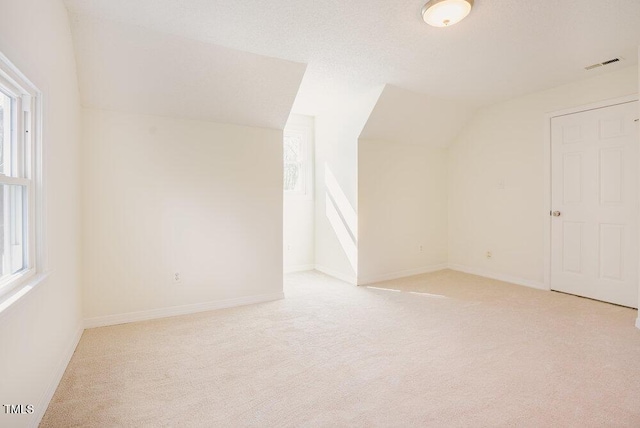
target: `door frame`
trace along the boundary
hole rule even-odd
[[[552,207],[551,152],[551,120],[556,117],[623,104],[640,100],[638,94],[624,96],[600,101],[584,105],[560,110],[547,113],[544,119],[544,150],[543,154],[544,164],[543,184],[544,188],[544,266],[543,283],[545,289],[551,290],[551,218],[550,214]],[[640,315],[636,323],[636,327],[640,328]],[[637,161],[638,168],[640,172],[640,156]],[[639,210],[638,224],[640,225],[640,212]],[[640,257],[637,262],[640,271]],[[640,242],[640,233],[637,238]],[[638,113],[640,116],[640,107]]]

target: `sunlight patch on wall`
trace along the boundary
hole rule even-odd
[[[357,238],[357,214],[347,198],[331,170],[325,163],[325,186],[326,190],[325,201],[325,213],[353,270],[357,274],[358,259]]]
[[[325,163],[325,186],[328,193],[335,202],[336,206],[345,222],[346,226],[356,241],[358,236],[357,225],[357,215],[353,207],[352,207],[334,175],[328,165]]]
[[[357,246],[348,230],[331,198],[327,192],[326,197],[326,215],[339,241],[341,246],[345,253],[350,264],[355,272],[357,272]]]

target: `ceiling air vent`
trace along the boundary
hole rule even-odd
[[[619,58],[615,58],[607,60],[603,62],[590,65],[586,67],[585,66],[585,70],[590,70],[603,66],[618,62],[619,62],[623,59],[618,57]]]

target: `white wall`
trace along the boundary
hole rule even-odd
[[[470,122],[449,149],[449,262],[455,267],[483,274],[506,276],[534,286],[541,286],[544,277],[543,242],[545,205],[543,197],[543,145],[546,113],[638,92],[638,69],[634,66],[617,71],[518,98],[482,109]],[[492,259],[485,258],[487,250],[492,252]]]
[[[88,326],[103,324],[130,318],[116,315],[143,311],[142,318],[166,314],[155,310],[185,305],[205,309],[249,299],[271,299],[280,297],[282,292],[282,130],[270,129],[85,109],[83,116],[83,127],[84,305]],[[173,282],[173,273],[180,271],[182,278],[180,285]]]
[[[472,106],[410,91],[386,84],[360,135],[358,164],[359,176],[359,194],[358,201],[360,225],[358,283],[362,284],[426,272],[446,267],[448,250],[447,165],[447,146],[458,134],[475,110]]]
[[[320,112],[316,117],[315,125],[316,135],[315,141],[316,145],[315,191],[316,195],[315,242],[316,269],[354,284],[357,282],[358,254],[357,256],[358,226],[358,138],[384,87],[364,90],[345,89],[340,95],[336,95],[331,109]]]
[[[283,252],[284,272],[294,272],[314,269],[315,265],[315,209],[314,186],[315,148],[314,139],[314,117],[292,114],[285,127],[285,132],[289,130],[306,134],[307,138],[307,151],[305,155],[308,167],[305,172],[305,194],[298,194],[284,193],[283,232],[284,245]]]
[[[44,108],[44,132],[43,136],[46,196],[46,224],[48,235],[48,265],[51,273],[49,277],[21,300],[0,315],[0,404],[31,404],[36,407],[33,415],[8,415],[0,408],[0,426],[7,427],[33,425],[42,415],[81,333],[81,315],[79,281],[80,220],[78,158],[79,130],[79,102],[74,55],[66,10],[59,0],[0,0],[0,50],[43,92]]]
[[[363,284],[436,270],[447,266],[447,150],[380,140],[359,139],[359,203],[359,256],[358,283]]]

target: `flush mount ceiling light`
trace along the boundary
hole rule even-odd
[[[445,27],[453,25],[459,22],[469,14],[473,6],[474,0],[430,0],[422,9],[422,16],[424,21],[428,24],[437,27]]]

